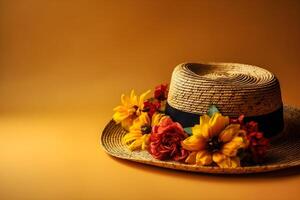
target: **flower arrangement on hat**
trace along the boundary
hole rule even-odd
[[[150,89],[138,97],[132,89],[130,96],[122,95],[121,100],[122,105],[115,108],[113,118],[116,123],[120,124],[127,132],[122,139],[123,143],[128,146],[128,149],[132,151],[139,150],[143,150],[147,151],[155,158],[161,160],[172,160],[200,166],[218,166],[222,168],[235,168],[241,166],[261,163],[265,158],[269,144],[269,140],[264,137],[263,133],[259,131],[257,122],[252,121],[245,123],[243,115],[236,119],[232,119],[227,116],[223,116],[213,104],[207,114],[200,116],[199,123],[192,127],[187,128],[183,128],[181,124],[172,120],[169,116],[165,114],[165,109],[168,92],[168,84],[161,84],[155,88],[153,96],[148,98]]]

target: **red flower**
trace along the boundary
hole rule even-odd
[[[149,99],[145,101],[144,102],[143,112],[148,112],[149,117],[152,118],[153,114],[158,111],[159,111],[159,110],[161,106],[160,102],[158,101],[154,101],[153,99]]]
[[[243,129],[247,131],[248,133],[257,132],[259,131],[258,127],[258,123],[254,121],[251,121],[243,125]]]
[[[155,158],[161,160],[169,160],[169,159],[177,161],[181,161],[185,159],[188,155],[188,151],[182,148],[181,145],[181,141],[183,141],[187,136],[182,127],[179,123],[175,122],[174,122],[169,118],[165,118],[161,123],[159,126],[154,126],[150,137],[149,153]]]
[[[244,162],[250,164],[248,163],[253,163],[255,164],[263,162],[264,159],[266,155],[268,147],[269,147],[269,139],[265,138],[263,133],[259,131],[258,124],[258,123],[254,121],[249,121],[251,122],[244,123],[244,115],[241,115],[239,118],[235,119],[230,119],[230,123],[237,123],[241,125],[241,128],[247,132],[248,148],[245,150],[244,155]]]
[[[243,129],[247,131],[247,138],[249,142],[248,150],[250,154],[253,163],[262,163],[266,155],[268,147],[269,147],[269,140],[266,138],[264,136],[262,132],[259,132],[258,127],[258,123],[253,121],[250,121],[244,125]]]
[[[154,98],[160,101],[163,101],[167,99],[168,93],[168,84],[162,84],[155,87],[154,95]]]

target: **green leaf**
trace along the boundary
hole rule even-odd
[[[214,105],[211,105],[208,110],[207,115],[208,113],[209,117],[212,117],[214,113],[219,112],[218,108]]]
[[[192,135],[192,127],[188,127],[184,128],[184,130],[189,136]]]

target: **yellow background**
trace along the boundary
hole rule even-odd
[[[246,176],[217,176],[180,172],[142,165],[112,158],[104,153],[99,144],[100,133],[112,114],[112,108],[119,103],[120,94],[135,88],[139,93],[162,82],[168,82],[174,66],[185,61],[215,61],[247,63],[264,67],[275,73],[280,80],[284,103],[300,106],[299,84],[300,60],[300,1],[146,1],[122,0],[118,1],[16,0],[0,0],[0,199],[146,199],[300,199],[300,177],[299,168],[276,173]]]

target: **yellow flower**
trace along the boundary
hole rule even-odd
[[[129,130],[129,128],[133,123],[133,122],[141,113],[142,108],[143,110],[143,104],[146,97],[150,92],[150,90],[147,91],[140,95],[140,97],[138,97],[135,93],[133,89],[129,97],[122,94],[121,99],[121,101],[122,105],[116,107],[114,110],[113,120],[117,123],[121,123],[122,127],[126,129],[127,130]]]
[[[170,116],[167,116],[167,115],[160,113],[157,112],[153,114],[151,122],[151,126],[153,127],[160,124],[161,121],[166,118]]]
[[[190,164],[205,165],[210,165],[216,163],[219,167],[226,168],[230,167],[234,168],[240,166],[240,161],[237,155],[239,149],[247,147],[246,132],[240,129],[240,124],[229,124],[229,117],[224,116],[220,113],[215,113],[211,118],[207,115],[200,116],[200,125],[195,125],[192,129],[192,135],[184,140],[182,143],[183,148],[192,152],[190,154],[185,161]]]
[[[149,143],[150,134],[152,130],[152,127],[159,124],[163,119],[167,117],[163,114],[159,113],[155,113],[152,117],[151,121],[149,117],[147,112],[142,112],[139,117],[134,120],[132,125],[129,129],[129,131],[123,138],[123,142],[128,145],[128,148],[132,151],[139,149],[144,150],[146,149]]]

